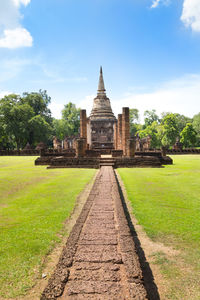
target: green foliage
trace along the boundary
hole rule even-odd
[[[69,103],[65,105],[63,110],[62,111],[62,119],[66,121],[67,121],[68,133],[68,135],[74,135],[78,134],[78,133],[80,126],[80,108],[76,108],[75,104],[74,104],[70,102]]]
[[[73,210],[77,196],[81,192],[84,187],[93,177],[95,170],[89,169],[63,169],[47,170],[45,166],[34,166],[34,161],[37,157],[1,157],[0,164],[0,269],[0,297],[10,298],[18,296],[22,299],[22,295],[26,293],[28,289],[35,285],[36,279],[41,278],[43,263],[47,255],[59,240],[58,235],[67,234],[66,231],[61,231],[64,225],[64,221],[68,218]]]
[[[11,148],[12,150],[12,145],[14,144],[12,140],[12,135],[7,135],[6,130],[6,126],[3,120],[3,118],[4,117],[0,116],[0,149],[9,149]]]
[[[139,110],[137,109],[131,109],[129,110],[130,122],[130,130],[131,136],[135,136],[137,132],[141,129],[141,125],[137,123],[139,123]]]
[[[173,114],[175,118],[176,122],[176,125],[178,129],[179,133],[181,132],[186,125],[187,123],[191,123],[192,119],[186,116],[176,113],[172,114],[174,113],[168,112],[163,112],[162,115],[162,119],[163,119],[168,115],[169,115]]]
[[[45,91],[40,91],[37,93],[24,93],[22,97],[15,94],[11,94],[5,97],[0,100],[0,146],[7,148],[9,144],[12,140],[12,147],[14,147],[16,143],[18,149],[23,148],[28,141],[32,145],[34,145],[41,141],[47,142],[51,135],[51,125],[52,121],[50,109],[49,111],[48,106],[50,102],[50,98]]]
[[[62,119],[54,119],[53,122],[53,127],[54,135],[61,140],[62,140],[67,136],[74,136],[78,134],[80,126],[80,108],[76,108],[75,104],[74,104],[70,102],[69,103],[65,105],[63,110],[62,111]]]
[[[176,113],[172,113],[168,112],[164,113],[163,112],[160,120],[154,109],[151,111],[146,110],[144,113],[145,119],[145,125],[138,124],[139,120],[139,111],[136,109],[130,109],[130,122],[131,134],[132,136],[138,134],[141,138],[145,138],[149,136],[151,137],[151,148],[159,148],[163,146],[169,147],[174,145],[176,141],[177,137],[181,137],[183,141],[183,135],[185,131],[181,134],[181,133],[188,123],[191,123],[192,119],[180,114]],[[195,116],[192,124],[195,130],[193,133],[188,133],[190,136],[187,137],[188,142],[184,139],[184,145],[188,147],[190,146],[194,146],[195,142],[195,134],[197,141],[197,145],[200,145],[200,113]]]
[[[130,118],[130,123],[138,123],[139,121],[139,110],[137,109],[131,109],[129,110]]]
[[[70,135],[68,126],[68,122],[66,120],[62,119],[54,119],[53,122],[54,134],[58,139],[63,140],[64,140],[65,137]]]
[[[32,108],[27,104],[21,102],[19,96],[14,94],[10,94],[12,95],[6,96],[0,100],[0,110],[2,118],[1,119],[4,126],[5,132],[8,136],[13,134],[18,149],[23,146],[28,137],[28,121],[33,117],[34,113]]]
[[[192,124],[194,128],[197,133],[197,138],[198,146],[200,146],[200,113],[199,113],[193,117],[193,122]]]
[[[197,134],[193,127],[194,126],[190,123],[188,123],[185,127],[180,134],[181,138],[180,142],[186,147],[194,147],[196,142],[196,136]]]
[[[171,146],[175,144],[176,139],[179,135],[178,127],[176,117],[174,114],[170,113],[171,114],[168,114],[163,118],[161,123],[163,126],[163,130],[162,145],[167,147]]]
[[[191,123],[192,119],[180,114],[176,113],[173,115],[175,115],[177,123],[177,126],[179,133],[183,130],[187,123]]]
[[[44,118],[46,122],[51,123],[52,121],[51,112],[47,105],[49,105],[51,101],[51,97],[48,96],[46,90],[43,91],[41,90],[38,91],[40,92],[24,93],[23,94],[22,100],[21,98],[22,103],[26,103],[30,105],[32,107],[35,116],[39,115]]]
[[[47,144],[50,135],[52,131],[52,128],[48,122],[40,115],[37,115],[35,116],[29,120],[28,124],[29,130],[29,143],[32,144],[35,142],[37,143],[40,141],[46,142]]]
[[[148,136],[152,137],[151,138],[151,148],[156,149],[156,148],[160,148],[161,144],[161,137],[160,133],[161,129],[161,125],[158,124],[157,121],[155,121],[149,125],[144,129],[138,132],[140,137],[140,138],[144,138]]]
[[[144,128],[151,125],[154,121],[158,122],[159,120],[159,118],[157,114],[156,115],[156,111],[154,108],[152,111],[146,110],[144,113],[145,118],[144,121],[145,121]]]

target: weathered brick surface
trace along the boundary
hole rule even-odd
[[[118,145],[118,124],[116,121],[114,124],[114,149],[117,149]]]
[[[130,129],[129,112],[129,108],[127,107],[123,107],[122,110],[122,147],[123,153],[126,157],[128,153],[128,150],[127,143],[130,138]]]
[[[133,240],[123,208],[113,168],[105,166],[101,168],[89,197],[74,227],[64,250],[64,255],[60,258],[60,262],[49,284],[43,294],[41,299],[60,299],[64,300],[99,299],[119,300],[140,299],[142,300],[147,299],[146,292],[143,283],[142,273]]]
[[[127,156],[130,157],[134,157],[135,155],[135,145],[136,147],[135,140],[133,139],[128,139],[127,142]]]
[[[119,150],[123,150],[122,145],[122,114],[118,114],[118,130],[117,145],[117,149]]]
[[[87,121],[86,110],[81,110],[80,113],[80,137],[83,138],[87,139]]]

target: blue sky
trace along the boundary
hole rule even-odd
[[[0,97],[11,92],[20,93],[27,91],[37,91],[45,88],[52,99],[51,108],[53,115],[59,119],[61,110],[65,104],[71,101],[80,107],[87,109],[89,114],[96,92],[100,65],[103,66],[105,85],[115,113],[120,113],[122,105],[140,109],[141,118],[145,109],[156,109],[158,113],[165,111],[179,112],[188,116],[192,116],[200,111],[200,0],[37,0],[0,0]]]

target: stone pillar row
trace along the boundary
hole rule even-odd
[[[114,135],[115,149],[118,150],[123,150],[123,155],[129,157],[133,157],[135,154],[135,141],[134,139],[130,139],[130,127],[129,108],[127,107],[123,107],[122,110],[122,114],[118,114],[118,121],[116,125],[115,126],[115,130],[116,134]]]
[[[135,141],[132,139],[130,139],[130,129],[129,112],[129,108],[127,107],[123,107],[122,110],[122,114],[118,114],[118,120],[119,121],[114,124],[114,145],[116,150],[123,150],[123,155],[129,157],[133,157],[135,154]],[[81,110],[80,115],[80,139],[77,139],[76,144],[76,155],[77,157],[81,157],[85,156],[85,152],[87,148],[87,121],[86,110]]]

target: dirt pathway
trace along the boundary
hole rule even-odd
[[[64,249],[54,274],[50,279],[48,285],[44,291],[41,299],[79,300],[84,299],[103,300],[147,299],[147,295],[142,278],[142,272],[136,252],[133,240],[124,211],[122,204],[114,171],[112,167],[107,166],[102,167],[96,179],[87,201],[71,233],[67,243]]]

